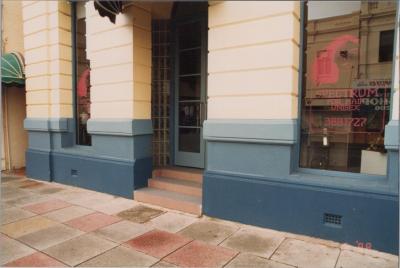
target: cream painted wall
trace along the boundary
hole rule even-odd
[[[298,73],[299,64],[300,10],[300,3],[296,1],[222,1],[213,3],[209,6],[208,61],[208,119],[291,119],[297,117]]]
[[[21,53],[23,52],[23,39],[22,16],[22,10],[21,1],[2,0],[3,10],[3,18],[2,24],[3,34],[2,39],[3,43],[2,50],[5,54],[12,51],[17,51]]]
[[[3,122],[2,149],[2,170],[7,169],[13,169],[20,168],[25,166],[25,151],[27,147],[27,133],[24,129],[23,122],[26,116],[25,105],[25,89],[17,87],[4,87],[2,89],[2,118]],[[23,44],[24,37],[23,33],[22,12],[22,8],[21,1],[7,1],[2,1],[3,14],[2,23],[3,36],[2,34],[2,53],[17,52],[23,54],[24,49]]]
[[[139,4],[134,3],[128,7],[124,13],[117,16],[115,24],[111,23],[108,18],[99,16],[92,3],[86,3],[87,28],[87,51],[91,64],[91,119],[119,118],[146,119],[151,119],[151,14],[149,5]]]
[[[49,118],[72,117],[72,96],[71,31],[70,6],[67,1],[22,1],[22,12],[23,22],[26,82],[27,117]]]

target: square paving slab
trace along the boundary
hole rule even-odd
[[[23,207],[25,209],[34,213],[39,214],[43,214],[52,211],[70,206],[71,206],[71,204],[61,200],[54,199],[46,201],[35,204],[34,204]]]
[[[43,251],[45,253],[62,262],[72,266],[75,266],[96,256],[118,245],[114,243],[91,234],[85,234],[51,247]]]
[[[393,260],[389,260],[382,258],[377,258],[370,256],[350,251],[346,250],[342,250],[340,254],[339,259],[336,265],[336,268],[377,268],[375,267],[384,268],[398,268],[398,262]]]
[[[80,217],[90,214],[94,213],[95,212],[91,210],[83,207],[72,205],[74,206],[71,206],[53,211],[47,213],[42,215],[43,216],[55,221],[62,222],[64,222]]]
[[[90,232],[101,228],[120,221],[123,219],[113,216],[112,216],[98,212],[96,212],[91,214],[87,215],[65,222],[66,225],[73,227],[85,232]]]
[[[52,246],[60,243],[83,234],[84,233],[78,230],[61,224],[58,224],[45,229],[44,229],[19,237],[18,240],[36,249],[41,250],[45,249]]]
[[[70,202],[76,205],[82,206],[93,210],[100,204],[106,204],[117,198],[111,195],[96,192],[90,191],[86,191],[85,195],[84,195],[80,197],[69,201]]]
[[[12,267],[59,267],[68,266],[40,252],[36,252],[36,253],[21,258],[6,264],[5,266]]]
[[[117,198],[113,199],[108,202],[99,204],[99,205],[91,207],[95,210],[103,213],[113,215],[111,214],[116,214],[120,212],[134,207],[139,205],[134,201],[129,199],[121,198]]]
[[[152,266],[153,267],[158,267],[162,268],[171,267],[179,267],[175,265],[164,261],[161,261],[157,263]]]
[[[183,229],[193,223],[199,220],[198,219],[197,217],[191,216],[176,213],[172,212],[167,212],[149,221],[147,224],[148,225],[156,229],[162,230],[170,232],[175,233]]]
[[[211,244],[216,245],[220,243],[228,237],[232,235],[234,232],[238,230],[238,227],[231,225],[221,223],[212,221],[205,220],[203,221],[199,221],[192,224],[187,227],[178,233],[195,240],[200,240]]]
[[[6,201],[7,204],[12,206],[23,207],[28,205],[46,201],[51,199],[51,197],[47,196],[40,195],[31,193],[27,193],[22,195],[21,197],[9,200]]]
[[[293,268],[294,266],[283,264],[257,256],[249,254],[243,253],[242,253],[237,256],[225,266],[223,267],[232,268],[243,268],[247,267],[252,268]]]
[[[42,188],[37,191],[38,194],[51,194],[60,193],[58,192],[63,191],[63,188],[57,187],[56,187],[47,186]]]
[[[26,197],[32,194],[28,191],[23,190],[16,188],[10,188],[8,189],[3,189],[1,193],[1,201],[12,201],[21,198]]]
[[[153,257],[140,252],[136,251],[131,248],[123,246],[119,246],[108,251],[80,265],[84,267],[148,267],[155,263],[159,261],[159,259]]]
[[[31,217],[37,215],[33,213],[23,209],[16,207],[9,207],[11,208],[7,208],[1,211],[1,224],[6,224],[10,223],[23,219]]]
[[[24,219],[8,224],[1,226],[1,232],[11,237],[16,238],[21,237],[21,236],[47,228],[57,224],[56,222],[41,216],[36,216],[30,218]]]
[[[159,258],[161,258],[167,255],[191,241],[191,239],[186,238],[180,235],[166,232],[164,231],[154,230],[126,242],[126,244],[137,250],[152,256]]]
[[[237,255],[238,252],[230,249],[228,249],[218,246],[209,245],[205,243],[198,241],[193,241],[165,258],[164,260],[182,267],[221,267],[228,262]]]
[[[1,178],[1,183],[11,182],[14,181],[26,179],[22,176],[18,176],[6,175],[2,175]]]
[[[121,243],[127,241],[136,237],[152,230],[152,228],[144,225],[128,221],[123,220],[123,221],[118,222],[105,227],[94,231],[95,234],[116,242]]]
[[[136,206],[131,209],[125,210],[116,215],[126,220],[132,221],[138,223],[144,223],[164,213],[163,211],[151,208],[146,206],[145,206],[140,205]]]
[[[292,265],[297,267],[314,268],[322,268],[320,267],[329,268],[334,268],[340,252],[340,249],[318,244],[314,244],[307,242],[299,240],[291,239],[285,239],[279,247],[276,252],[272,255],[271,259],[283,263]]]
[[[2,234],[0,234],[0,264],[1,266],[9,262],[14,260],[31,254],[35,252],[33,249],[21,243]]]
[[[241,252],[251,253],[252,254],[267,258],[269,258],[282,242],[285,239],[284,236],[276,232],[270,232],[260,229],[247,228],[243,228],[235,233],[221,244],[221,246],[234,249]]]

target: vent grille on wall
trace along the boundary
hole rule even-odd
[[[337,226],[341,226],[342,224],[342,217],[341,215],[337,215],[329,213],[324,213],[324,224],[334,225]]]

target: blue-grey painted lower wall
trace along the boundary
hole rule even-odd
[[[399,156],[395,146],[388,148],[388,176],[353,176],[335,172],[309,172],[293,169],[296,150],[295,121],[289,120],[212,120],[204,124],[204,130],[207,147],[206,168],[203,178],[203,213],[206,215],[279,230],[309,235],[356,245],[357,242],[370,243],[374,249],[397,253],[398,247],[398,184],[399,170],[398,166]],[[324,223],[324,213],[342,216],[342,222],[340,226]],[[389,135],[392,141],[396,139],[394,129]]]
[[[92,137],[92,146],[74,146],[74,123],[72,119],[37,119],[26,119],[24,123],[29,135],[29,148],[26,153],[27,175],[32,178],[63,183],[108,193],[133,199],[133,190],[147,185],[147,181],[152,171],[152,135],[151,120],[88,120],[88,130]]]
[[[216,217],[269,228],[309,235],[356,245],[357,242],[370,243],[374,249],[398,254],[398,197],[394,195],[379,195],[340,190],[331,190],[320,187],[303,186],[289,183],[278,183],[267,180],[259,180],[254,177],[238,174],[226,174],[206,171],[203,178],[203,213],[209,216]],[[341,227],[332,226],[323,222],[324,213],[328,213],[342,216],[342,223]]]

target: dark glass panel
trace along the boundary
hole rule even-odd
[[[200,152],[200,128],[179,128],[179,151],[198,153]]]
[[[182,75],[194,74],[198,74],[200,73],[201,65],[201,50],[199,49],[195,49],[193,50],[189,50],[180,52],[179,62],[180,70],[179,74]]]
[[[200,22],[196,22],[192,23],[184,24],[180,26],[179,27],[178,31],[179,41],[179,48],[182,49],[192,48],[201,46],[201,26]]]
[[[179,80],[179,101],[190,100],[200,100],[201,96],[201,77],[198,75],[194,76],[181,77]]]

